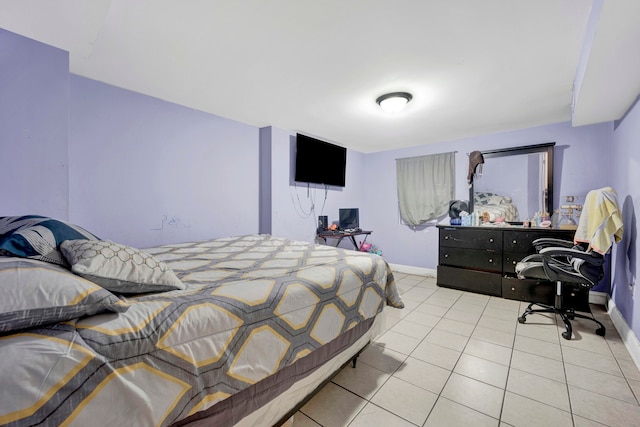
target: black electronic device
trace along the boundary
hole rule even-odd
[[[319,233],[322,232],[328,228],[328,217],[326,216],[319,216],[318,219],[318,226],[317,230]]]
[[[469,205],[467,201],[461,200],[452,200],[449,204],[449,215],[451,219],[456,219],[460,218],[460,214],[464,211],[469,213]]]
[[[298,133],[296,137],[295,173],[294,181],[299,182],[321,184],[333,186],[345,187],[346,155],[346,148]]]
[[[342,230],[360,230],[359,219],[359,208],[339,208],[339,228]]]

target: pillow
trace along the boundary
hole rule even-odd
[[[122,293],[135,293],[158,292],[179,289],[186,289],[184,285],[166,264],[147,253],[135,248],[107,241],[95,240],[69,240],[61,244],[61,251],[70,265],[73,272],[90,280],[111,291]]]
[[[63,267],[39,261],[12,257],[0,258],[0,322],[0,332],[6,332],[64,321],[98,313],[107,310],[115,312],[127,311],[128,305],[110,292],[91,282],[73,274]]]
[[[488,204],[488,201],[493,194],[494,193],[480,192],[475,192],[474,195],[474,204],[477,205],[484,205]]]
[[[511,203],[511,198],[506,196],[499,195],[494,193],[486,192],[479,192],[474,194],[474,204],[481,205],[494,205]]]
[[[16,217],[0,217],[0,241],[4,236],[9,234],[14,230],[11,219],[14,218],[18,218]]]
[[[65,240],[76,239],[99,239],[95,235],[80,227],[63,221],[41,216],[25,216],[3,217],[0,221],[0,233],[4,233],[0,239],[0,252],[14,256],[39,260],[65,266],[67,265],[65,260],[58,248],[59,244]]]
[[[488,204],[497,205],[501,204],[508,203],[506,196],[494,195],[488,199]]]

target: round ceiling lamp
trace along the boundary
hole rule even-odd
[[[395,92],[382,95],[376,99],[376,103],[379,104],[383,111],[387,112],[392,114],[401,111],[412,98],[412,94],[405,92]]]

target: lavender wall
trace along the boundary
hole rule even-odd
[[[3,156],[4,192],[12,195],[3,206],[3,214],[36,212],[70,219],[107,238],[139,246],[259,231],[259,129],[79,77],[68,75],[68,55],[63,51],[2,31],[3,85],[2,109],[3,149],[12,156]],[[372,154],[348,151],[347,188],[329,190],[292,184],[293,133],[270,127],[271,180],[270,209],[272,234],[303,240],[314,240],[318,214],[336,222],[340,207],[359,207],[362,227],[375,231],[369,240],[381,248],[386,258],[394,263],[429,268],[437,266],[437,230],[432,225],[415,231],[401,224],[398,213],[394,159],[456,150],[456,198],[467,199],[468,152],[556,141],[555,206],[563,195],[584,195],[588,190],[609,184],[605,173],[595,173],[584,165],[612,164],[606,142],[610,137],[610,125],[600,125],[575,128],[566,123]],[[624,128],[634,125],[630,116],[616,133],[624,136]],[[19,182],[19,193],[8,182]],[[621,145],[630,137],[618,136]],[[67,154],[70,165],[67,178]]]
[[[160,244],[258,232],[258,155],[259,149],[257,128],[73,75],[71,79],[69,156],[70,160],[69,181],[69,220],[84,226],[101,237],[139,247],[146,247]]]
[[[638,185],[640,181],[640,146],[637,141],[640,136],[640,106],[636,105],[628,113],[613,133],[611,145],[607,147],[611,154],[611,184],[618,194],[618,201],[622,209],[625,230],[623,239],[618,245],[614,245],[613,253],[612,286],[611,292],[614,303],[633,332],[636,338],[640,336],[640,304],[635,302],[635,295],[637,284],[637,269],[640,258],[638,248],[636,211],[640,205],[640,189]]]
[[[381,247],[386,258],[393,263],[435,269],[438,262],[438,233],[434,223],[414,230],[401,224],[397,204],[395,159],[399,158],[456,151],[456,199],[468,199],[468,188],[466,180],[468,169],[467,153],[477,150],[487,150],[552,142],[556,142],[555,155],[554,206],[558,206],[561,195],[585,195],[589,190],[607,185],[607,168],[599,173],[594,165],[610,165],[610,155],[606,143],[610,135],[610,126],[606,124],[573,128],[569,122],[552,125],[421,146],[366,155],[367,181],[365,186],[366,206],[370,227],[375,230],[375,243]],[[448,223],[448,217],[440,219],[442,223]]]
[[[330,223],[338,220],[339,208],[356,207],[360,209],[360,224],[363,229],[370,228],[370,212],[366,209],[365,198],[366,194],[365,187],[368,182],[368,170],[365,166],[366,156],[362,153],[351,150],[347,150],[346,188],[329,187],[326,192],[323,186],[309,186],[293,182],[292,176],[295,148],[295,136],[291,132],[271,127],[270,131],[271,141],[271,158],[272,234],[297,240],[314,241],[318,216],[327,215]],[[353,249],[352,244],[345,240],[339,246]],[[329,242],[335,244],[335,240]]]
[[[68,66],[69,56],[66,52],[0,29],[0,153],[0,193],[2,200],[0,215],[40,214],[63,219],[68,219],[68,154],[67,150],[68,128],[68,95],[69,81]]]
[[[312,187],[291,183],[293,135],[288,131],[268,127],[270,142],[267,155],[271,172],[271,183],[261,182],[272,190],[269,197],[260,197],[260,129],[69,74],[66,52],[2,30],[2,70],[0,106],[2,131],[2,184],[4,198],[1,215],[36,213],[70,220],[87,228],[104,238],[141,247],[173,242],[259,232],[259,204],[269,202],[271,233],[294,239],[314,241],[318,215],[327,215],[331,221],[336,221],[340,207],[360,207],[362,226],[368,228],[364,186],[365,180],[364,154],[348,150],[347,185],[344,189]]]
[[[437,264],[437,230],[433,224],[413,230],[401,224],[398,216],[395,170],[395,158],[456,151],[456,198],[467,199],[468,152],[527,145],[555,141],[555,207],[565,195],[583,196],[591,189],[611,184],[617,190],[623,211],[626,236],[614,249],[612,268],[612,299],[636,339],[640,334],[640,306],[634,303],[638,261],[636,209],[640,195],[637,184],[640,178],[640,106],[633,107],[615,130],[610,123],[576,128],[566,123],[371,154],[348,151],[347,188],[326,190],[316,186],[293,185],[291,178],[293,155],[293,134],[277,128],[257,128],[68,74],[69,53],[0,29],[0,192],[2,199],[0,215],[41,214],[77,222],[103,237],[142,247],[164,243],[257,232],[259,228],[259,205],[268,201],[269,224],[272,234],[307,241],[314,240],[318,215],[328,215],[330,221],[336,221],[340,207],[360,207],[361,227],[375,231],[369,240],[381,248],[389,262],[433,269]],[[270,182],[263,181],[260,189],[260,158],[270,170]],[[269,137],[268,155],[261,154],[259,132]],[[261,190],[268,189],[268,197],[259,198]]]

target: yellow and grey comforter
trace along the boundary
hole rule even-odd
[[[396,307],[402,306],[392,275],[384,259],[374,255],[276,238],[266,235],[254,235],[200,242],[168,245],[145,250],[170,265],[187,289],[125,298],[130,307],[123,313],[105,313],[43,327],[34,328],[0,337],[0,382],[2,389],[0,403],[0,425],[72,425],[76,426],[169,425],[211,409],[218,403],[268,378],[277,378],[281,371],[320,349],[327,349],[329,345],[378,314],[386,303]]]

